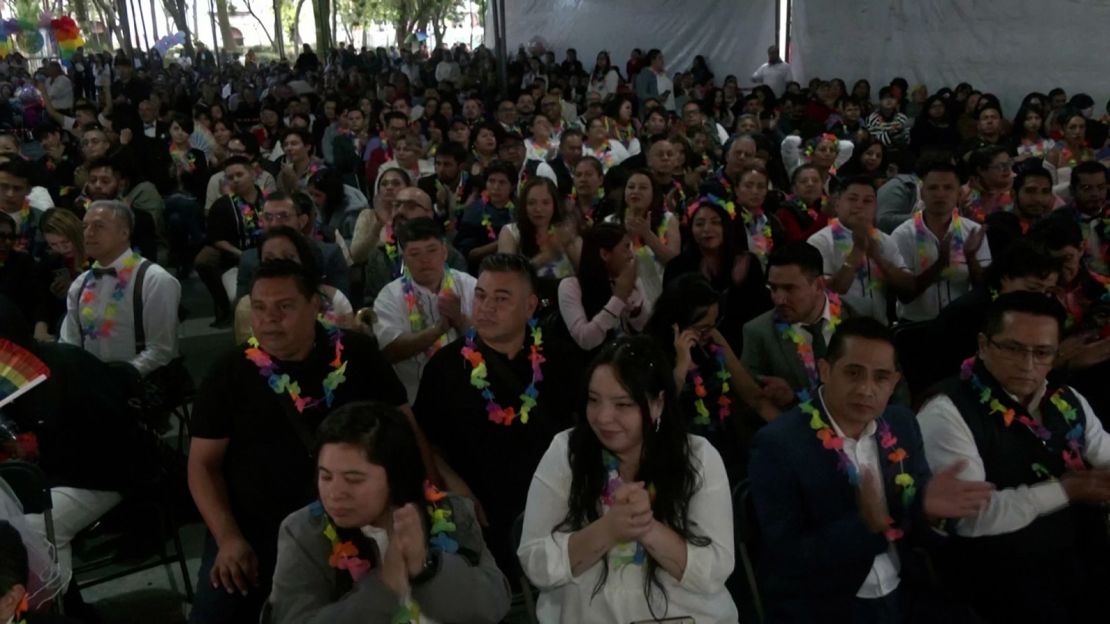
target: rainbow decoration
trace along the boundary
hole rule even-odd
[[[50,21],[50,27],[53,33],[58,46],[60,56],[64,60],[70,60],[78,48],[84,46],[85,42],[81,36],[79,27],[73,19],[69,16],[64,16]]]
[[[0,409],[47,379],[51,373],[44,363],[29,352],[21,347],[5,339],[0,339]]]
[[[24,17],[0,20],[0,59],[14,51],[15,47],[14,40],[18,39],[20,49],[30,54],[38,53],[46,43],[42,31],[47,31],[57,43],[60,57],[64,60],[69,61],[77,49],[85,45],[85,41],[81,36],[79,27],[72,17],[66,15],[55,19],[48,13],[43,13],[38,21]]]

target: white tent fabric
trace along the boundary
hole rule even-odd
[[[872,84],[872,94],[898,74],[912,84],[925,83],[930,91],[968,81],[977,89],[997,94],[1003,102],[1005,115],[1012,116],[1025,93],[1062,87],[1070,94],[1083,91],[1094,97],[1099,110],[1110,93],[1110,76],[1102,70],[1101,61],[1110,55],[1110,40],[1104,35],[1104,26],[1110,23],[1110,0],[1075,0],[1047,2],[1040,0],[875,0],[793,0],[791,32],[794,74],[800,80],[841,77],[850,87],[857,78],[867,78]]]
[[[766,49],[775,39],[775,0],[513,0],[506,2],[506,35],[508,55],[513,57],[519,45],[528,46],[537,37],[545,41],[561,63],[566,48],[574,48],[587,71],[591,71],[597,53],[603,49],[609,52],[612,63],[620,68],[622,75],[631,50],[637,47],[644,51],[657,47],[663,52],[668,73],[688,70],[697,54],[704,55],[719,84],[727,74],[735,74],[742,85],[748,84],[753,71],[766,60]],[[493,12],[487,16],[486,45],[493,48]]]

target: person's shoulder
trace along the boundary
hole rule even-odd
[[[806,241],[808,243],[812,245],[830,242],[833,238],[831,225],[827,225],[811,235]]]
[[[477,278],[464,271],[449,268],[448,270],[451,271],[452,276],[456,283],[461,284],[463,288],[468,290],[473,291],[477,283]]]
[[[781,445],[787,448],[797,446],[795,442],[803,438],[806,431],[809,431],[809,417],[804,414],[798,406],[785,411],[772,421],[760,429],[756,434],[756,441]]]
[[[180,287],[179,281],[172,274],[159,264],[151,260],[148,260],[148,267],[145,276],[145,280],[157,282],[171,283]]]
[[[774,330],[775,321],[774,317],[775,311],[772,309],[764,312],[746,322],[743,327],[745,334],[763,334],[770,335]]]
[[[895,228],[888,236],[897,242],[903,238],[914,238],[916,235],[916,228],[915,219],[912,217],[904,221]],[[886,236],[885,232],[880,232]]]

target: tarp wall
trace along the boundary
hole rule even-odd
[[[979,90],[996,93],[1002,100],[1006,117],[1014,115],[1022,97],[1031,90],[1046,92],[1057,85],[1071,94],[1084,91],[1096,99],[1096,111],[1103,107],[1110,92],[1110,73],[1104,71],[1105,59],[1110,58],[1110,39],[1104,30],[1110,22],[1110,0],[807,0],[793,0],[791,31],[793,73],[798,80],[841,77],[850,88],[857,78],[868,78],[875,97],[879,87],[899,74],[911,84],[925,83],[931,92],[966,80]]]
[[[596,54],[603,49],[608,51],[612,62],[625,74],[625,66],[632,49],[639,48],[645,52],[657,46],[663,53],[668,73],[688,70],[697,55],[704,54],[720,85],[726,75],[735,73],[742,85],[749,84],[752,72],[766,60],[766,48],[775,41],[775,0],[506,0],[507,53],[512,58],[521,44],[528,46],[536,36],[543,39],[561,63],[567,48],[575,48],[587,72],[593,68]],[[487,17],[486,46],[492,48],[494,40],[492,10]]]

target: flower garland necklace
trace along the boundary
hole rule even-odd
[[[600,160],[603,166],[603,169],[606,173],[614,164],[614,156],[608,139],[605,139],[600,146],[596,148],[589,146],[591,154]]]
[[[633,243],[635,253],[645,256],[653,253],[650,247],[643,242],[638,236],[637,238]],[[656,230],[656,234],[662,244],[666,245],[667,239],[667,226],[668,222],[666,217],[663,218]]]
[[[195,172],[197,167],[196,162],[196,158],[191,149],[187,147],[182,149],[171,143],[169,150],[171,158],[177,168],[189,173]]]
[[[407,267],[403,270],[402,279],[402,290],[411,332],[416,333],[424,330],[427,325],[416,294],[413,280]],[[437,295],[452,294],[455,290],[455,281],[450,267],[445,267],[441,288]],[[447,343],[447,332],[440,335],[437,339],[425,352],[429,357]]]
[[[468,171],[461,171],[459,180],[455,187],[454,193],[455,203],[456,207],[463,202],[465,198],[463,194],[470,175]],[[445,188],[445,186],[437,177],[436,180],[437,189]]]
[[[999,414],[1005,427],[1010,427],[1015,420],[1024,426],[1031,433],[1048,449],[1048,444],[1053,437],[1051,432],[1043,425],[1044,419],[1039,422],[1035,420],[1027,413],[1018,413],[1013,407],[1008,407],[994,395],[993,389],[983,382],[976,371],[978,361],[974,356],[962,362],[960,375],[961,379],[968,381],[979,396],[979,401],[987,410],[988,415]],[[1065,387],[1061,386],[1048,398],[1048,403],[1058,411],[1067,426],[1066,441],[1061,453],[1065,468],[1076,471],[1086,470],[1087,466],[1082,457],[1082,446],[1084,442],[1084,424],[1079,418],[1076,408],[1070,404],[1064,396]],[[1043,463],[1034,462],[1030,467],[1037,478],[1054,479],[1053,475]]]
[[[588,225],[594,225],[594,216],[599,205],[604,196],[604,188],[599,186],[593,196],[590,203],[588,211],[582,211],[583,217]],[[581,208],[578,201],[578,193],[576,185],[573,185],[569,198],[573,206]]]
[[[600,499],[603,517],[613,505],[615,493],[624,482],[619,475],[620,459],[608,449],[602,449],[602,459],[607,475],[607,479]],[[641,543],[633,541],[617,543],[609,552],[609,560],[617,571],[628,565],[643,565],[646,560],[646,551]],[[655,489],[653,484],[648,484],[649,497],[654,503],[655,495]]]
[[[323,534],[332,547],[328,562],[329,566],[338,570],[345,570],[350,574],[352,581],[356,583],[371,570],[372,564],[351,540],[341,541],[339,530],[318,499],[309,506],[311,516],[324,518]],[[452,517],[453,511],[440,503],[448,496],[429,481],[424,481],[424,494],[430,521],[429,533],[431,537],[428,544],[431,549],[452,555],[460,550],[458,543],[452,535],[458,530]],[[392,619],[392,624],[418,623],[420,619],[419,605],[412,599],[410,593],[402,601]]]
[[[1090,160],[1093,160],[1094,156],[1093,150],[1084,142],[1083,146],[1077,151],[1072,149],[1066,141],[1062,141],[1063,145],[1060,151],[1060,165],[1075,168],[1079,163]]]
[[[717,400],[717,414],[721,423],[731,414],[730,404],[732,400],[727,396],[731,390],[730,386],[731,374],[728,369],[724,349],[715,344],[710,344],[707,349],[717,362],[718,370],[715,376],[721,383],[720,393]],[[690,368],[688,375],[694,385],[696,415],[694,421],[694,425],[705,426],[711,425],[709,409],[705,406],[705,399],[708,395],[704,380],[696,365]]]
[[[751,244],[751,248],[761,263],[765,265],[774,245],[771,226],[769,220],[762,207],[758,207],[753,210],[741,209],[741,216]]]
[[[798,355],[806,372],[811,388],[815,388],[819,385],[820,380],[811,343],[789,323],[776,316],[774,325],[780,336],[794,343]],[[841,321],[842,304],[839,294],[827,289],[826,293],[829,309],[829,316],[828,323],[830,330],[835,331]],[[798,393],[801,398],[803,390]]]
[[[844,441],[824,419],[820,408],[816,407],[808,391],[799,392],[801,412],[810,416],[810,428],[814,430],[823,447],[836,453],[838,460],[837,466],[840,471],[846,473],[850,486],[857,487],[860,481],[858,469],[844,450]],[[885,458],[892,464],[896,464],[899,471],[894,480],[895,485],[901,488],[902,506],[907,509],[910,507],[916,494],[915,480],[906,470],[905,461],[909,456],[905,449],[897,446],[898,440],[893,434],[888,423],[880,416],[876,421],[876,432],[881,449],[886,452]],[[887,517],[888,528],[883,532],[888,541],[894,542],[903,537],[903,530],[895,526],[892,518]]]
[[[490,201],[488,191],[483,191],[480,196],[483,204],[483,212],[481,220],[481,224],[486,230],[487,236],[490,241],[496,241],[498,234],[493,228],[491,210],[493,207]],[[514,203],[510,200],[504,207],[511,215],[514,209]]]
[[[391,266],[396,266],[398,257],[398,248],[392,224],[390,223],[385,225],[384,231],[385,241],[384,247]]]
[[[335,355],[330,365],[332,369],[322,382],[324,396],[324,400],[301,396],[301,389],[298,382],[292,380],[287,373],[279,373],[279,366],[267,352],[262,349],[258,340],[252,335],[248,340],[248,347],[245,352],[246,358],[258,367],[260,376],[267,378],[267,383],[275,394],[289,394],[298,413],[303,413],[305,409],[317,407],[322,401],[329,409],[333,403],[336,389],[346,380],[345,374],[348,362],[342,359],[343,346],[342,339],[342,332],[335,323],[320,317],[319,321],[326,330]]]
[[[18,238],[14,247],[15,251],[21,251],[26,252],[30,251],[33,235],[33,228],[31,222],[32,215],[29,197],[25,197],[21,206],[18,212],[19,220],[19,231]]]
[[[953,234],[950,245],[949,264],[942,272],[942,276],[946,279],[952,279],[959,270],[959,266],[967,263],[964,247],[965,240],[962,219],[957,208],[952,211],[950,230]],[[929,259],[929,232],[924,217],[924,211],[917,211],[914,215],[916,250],[920,268],[923,272],[929,269],[932,264]]]
[[[251,204],[244,198],[231,192],[230,199],[241,217],[244,231],[248,239],[253,241],[261,232],[258,222],[257,212]]]
[[[857,272],[857,277],[864,291],[874,291],[881,290],[882,286],[881,274],[878,267],[872,267],[872,262],[868,257]],[[836,249],[845,256],[852,251],[854,245],[851,233],[843,226],[838,218],[829,219],[828,225],[833,236]],[[877,241],[881,240],[877,231],[873,226],[870,231],[870,236]]]
[[[92,271],[88,275],[79,298],[81,305],[80,315],[82,323],[81,332],[83,336],[90,339],[107,338],[111,336],[114,328],[119,305],[123,300],[132,276],[142,259],[140,254],[133,252],[122,261],[122,267],[115,276],[116,281],[102,316],[97,316],[96,309],[97,298],[95,293],[97,281],[95,271],[104,268],[99,262],[94,263]]]
[[[510,427],[519,414],[521,424],[527,424],[532,410],[537,404],[538,390],[535,385],[543,379],[541,364],[547,360],[542,356],[543,346],[542,330],[538,324],[538,320],[534,318],[528,322],[532,340],[529,357],[532,369],[532,380],[520,397],[521,403],[519,413],[512,407],[504,408],[496,400],[488,379],[488,372],[484,358],[475,343],[476,331],[473,327],[467,331],[461,353],[463,357],[471,366],[470,384],[481,392],[481,396],[487,401],[486,408],[490,422]]]

